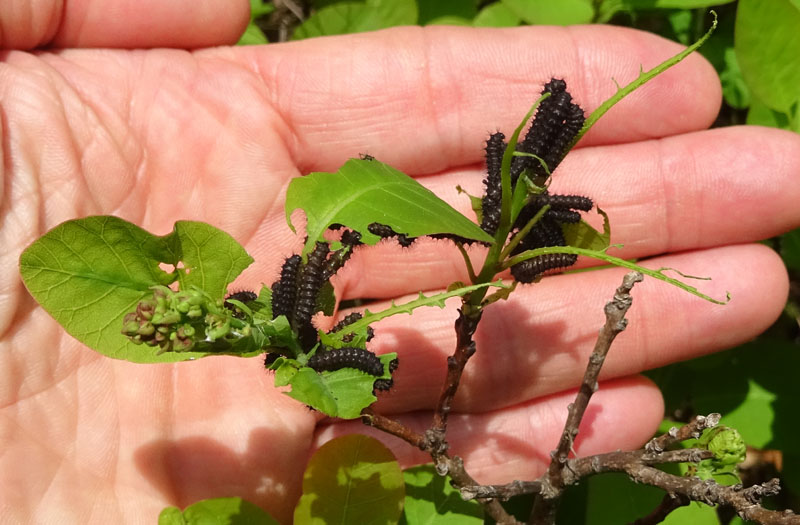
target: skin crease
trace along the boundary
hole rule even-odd
[[[619,28],[593,27],[480,30],[447,27],[409,28],[253,48],[115,50],[7,51],[0,58],[3,158],[0,215],[0,445],[0,515],[6,523],[152,523],[163,506],[184,506],[203,498],[235,495],[250,499],[287,524],[300,491],[302,468],[315,447],[335,434],[369,431],[356,422],[329,422],[274,389],[259,359],[211,358],[189,363],[142,366],[105,358],[69,338],[25,291],[17,271],[18,254],[35,239],[64,220],[95,214],[116,214],[159,235],[169,232],[175,219],[204,220],[231,233],[257,260],[232,286],[251,289],[274,280],[283,259],[298,249],[303,237],[292,234],[283,218],[283,197],[290,178],[314,170],[334,170],[347,158],[366,152],[414,176],[465,211],[469,205],[454,193],[455,183],[480,191],[482,143],[495,128],[510,132],[550,76],[564,77],[578,102],[590,112],[614,91],[612,76],[622,84],[680,49],[653,35]],[[800,226],[799,138],[792,134],[758,127],[705,131],[719,108],[720,90],[714,70],[696,54],[640,90],[607,114],[556,172],[553,190],[590,194],[609,213],[621,256],[659,256],[648,263],[715,278],[697,285],[716,298],[730,291],[734,300],[721,308],[649,279],[634,289],[629,328],[613,347],[576,447],[578,455],[639,446],[652,434],[664,410],[655,386],[633,375],[644,369],[722,349],[752,338],[779,315],[788,288],[786,272],[776,254],[751,242]],[[539,285],[522,287],[509,302],[492,306],[477,334],[478,353],[467,369],[448,437],[482,483],[539,476],[602,320],[602,308],[620,282],[622,271],[611,270],[547,278]],[[396,388],[382,397],[376,408],[424,429],[443,377],[444,356],[452,351],[454,308],[388,319],[376,327],[375,351],[399,351]],[[429,242],[429,249],[402,250],[388,243],[357,253],[335,283],[342,297],[370,296],[385,300],[442,288],[463,273],[455,248],[444,242]],[[64,48],[92,42],[114,47],[113,32],[87,22],[82,31],[42,30],[40,38],[15,44],[7,27],[43,25],[24,12],[3,13],[3,44],[18,49],[53,42]],[[55,1],[51,17],[66,20],[102,9],[87,0],[72,14]],[[122,33],[118,46],[166,46],[155,29],[133,41]],[[220,8],[218,22],[228,27],[210,43],[225,44],[239,21]],[[385,436],[405,466],[426,459]],[[192,48],[203,26],[197,31],[178,31],[169,46]],[[156,28],[171,21],[138,12]]]

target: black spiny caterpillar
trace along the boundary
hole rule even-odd
[[[377,377],[384,375],[384,369],[383,364],[377,356],[368,350],[359,348],[347,347],[336,349],[326,349],[322,347],[307,361],[307,366],[318,372],[327,371],[333,371],[345,368],[353,368]]]
[[[486,144],[485,152],[487,175],[483,182],[486,188],[484,196],[482,200],[482,215],[481,228],[491,235],[494,235],[499,225],[502,193],[501,184],[501,169],[502,159],[506,146],[503,133],[498,132],[491,135]]]
[[[298,273],[302,260],[300,255],[293,255],[286,259],[282,267],[280,277],[272,286],[272,307],[273,319],[283,314],[291,321],[294,311],[296,301],[298,281]]]
[[[384,238],[396,237],[399,244],[404,247],[409,247],[417,239],[414,237],[410,237],[404,234],[397,233],[390,226],[376,222],[368,225],[368,231],[374,235]]]
[[[325,281],[324,272],[326,261],[329,251],[329,245],[325,242],[317,242],[313,251],[308,255],[307,262],[302,269],[297,290],[297,297],[291,324],[297,332],[302,347],[308,351],[317,341],[317,333],[311,319],[316,312],[317,300],[320,290]]]
[[[328,333],[334,333],[359,320],[363,317],[361,313],[357,312],[354,312],[349,314],[337,323]],[[367,326],[366,334],[367,332],[366,341],[370,341],[374,336],[374,330],[371,326]],[[348,342],[352,341],[354,334],[350,333],[343,336],[341,340],[344,342]]]
[[[525,283],[530,283],[547,271],[569,267],[575,263],[577,259],[577,255],[571,254],[557,253],[555,254],[546,254],[529,259],[519,263],[511,267],[511,273],[518,282]]]

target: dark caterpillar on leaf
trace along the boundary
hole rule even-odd
[[[518,282],[523,283],[530,283],[547,271],[552,270],[566,268],[573,265],[577,259],[577,255],[573,254],[555,253],[557,254],[546,254],[529,259],[519,263],[511,267],[511,273]]]
[[[375,222],[368,225],[368,231],[374,235],[384,238],[396,237],[399,244],[403,247],[410,247],[417,238],[407,236],[407,235],[398,233],[389,226]]]
[[[363,317],[361,313],[357,312],[349,314],[337,323],[328,333],[334,333],[359,320]],[[370,326],[368,326],[366,332],[367,332],[366,341],[371,341],[374,336],[374,329]],[[350,333],[343,336],[341,340],[344,342],[350,342],[353,338],[354,334]]]
[[[310,349],[317,341],[317,334],[316,329],[313,325],[311,319],[316,312],[317,300],[320,290],[325,281],[324,276],[325,265],[329,250],[329,245],[324,242],[317,242],[314,249],[308,256],[306,265],[302,269],[297,290],[297,298],[292,319],[292,326],[297,331],[301,346],[305,349]]]
[[[487,171],[487,176],[483,181],[486,188],[484,196],[482,200],[482,215],[481,228],[491,235],[494,235],[499,225],[502,194],[501,181],[501,169],[502,159],[506,146],[503,133],[498,132],[491,135],[486,144],[485,155]]]
[[[293,255],[286,259],[282,267],[280,277],[272,286],[272,305],[273,319],[283,314],[291,321],[295,306],[297,293],[297,283],[298,273],[302,260],[300,255]]]
[[[374,376],[379,377],[384,374],[384,369],[383,364],[375,354],[366,349],[347,347],[336,349],[329,349],[321,348],[307,361],[307,366],[318,372],[327,371],[333,371],[345,368],[353,368]]]

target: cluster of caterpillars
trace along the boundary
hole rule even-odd
[[[532,124],[524,138],[517,145],[517,151],[528,155],[513,157],[510,173],[511,187],[515,187],[521,175],[525,172],[531,180],[537,182],[545,181],[560,164],[585,121],[584,110],[573,101],[564,80],[552,78],[544,87],[542,94],[550,94],[539,104]],[[585,196],[551,194],[545,189],[542,193],[530,196],[517,218],[510,234],[517,234],[545,205],[550,207],[513,251],[512,255],[539,248],[566,246],[562,225],[581,222],[580,212],[592,210],[593,201]],[[486,144],[485,152],[487,175],[483,182],[486,190],[481,202],[482,212],[481,229],[494,236],[499,226],[502,200],[501,171],[502,160],[507,144],[503,133],[498,132],[491,135]],[[528,259],[511,267],[511,272],[517,282],[530,283],[549,271],[567,268],[576,262],[577,255],[556,253],[543,255]],[[373,223],[367,226],[370,233],[383,238],[395,238],[402,247],[409,247],[417,238],[396,232],[388,225]],[[468,245],[474,241],[449,234],[432,234],[431,238],[445,238]]]
[[[304,263],[300,255],[293,255],[287,258],[282,266],[279,279],[272,284],[272,317],[285,316],[296,335],[302,349],[307,352],[319,343],[318,332],[312,321],[313,316],[318,310],[318,299],[323,286],[345,264],[352,254],[354,247],[361,244],[359,232],[345,229],[341,236],[342,247],[338,250],[331,251],[328,242],[317,242]],[[307,366],[318,372],[338,370],[344,368],[358,369],[377,378],[373,385],[373,390],[389,390],[393,384],[392,379],[383,379],[384,365],[374,353],[364,348],[349,346],[341,348],[330,348],[321,344],[307,362]],[[329,333],[339,332],[362,317],[361,313],[351,313],[331,329]],[[245,302],[255,300],[255,294],[247,291],[229,295],[228,299],[235,299]],[[265,366],[271,365],[280,354],[268,353],[265,360]],[[350,343],[356,334],[345,334],[342,338],[343,343]],[[373,329],[368,326],[366,341],[370,341],[374,335]],[[396,359],[389,364],[389,372],[393,373],[397,367]]]
[[[523,172],[527,172],[532,181],[543,181],[554,171],[566,154],[572,142],[583,126],[585,120],[583,108],[573,102],[564,80],[554,78],[544,86],[542,94],[550,93],[539,105],[532,124],[524,139],[517,144],[517,150],[528,155],[513,157],[510,174],[513,189]],[[551,195],[546,190],[540,194],[531,196],[516,220],[511,234],[518,232],[547,204],[550,208],[512,252],[516,254],[536,248],[566,246],[562,224],[580,222],[580,211],[589,211],[593,206],[592,200],[586,197],[570,195]],[[482,229],[491,235],[495,234],[499,226],[502,194],[501,181],[501,163],[507,145],[503,133],[498,132],[491,135],[486,144],[487,177],[483,180],[486,190],[482,200]],[[578,256],[571,254],[547,254],[523,261],[511,267],[512,276],[519,282],[530,283],[547,271],[569,267],[576,262]]]

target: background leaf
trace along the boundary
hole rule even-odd
[[[501,2],[497,2],[484,7],[475,17],[472,24],[477,27],[511,27],[519,25],[522,20],[509,7]]]
[[[438,476],[433,465],[429,464],[406,469],[403,473],[405,481],[405,501],[403,517],[400,523],[406,525],[479,525],[484,522],[482,506],[476,501],[466,501],[461,497],[460,492],[450,484],[450,477]]]
[[[416,236],[438,233],[450,233],[464,237],[489,242],[493,240],[480,227],[412,178],[389,166],[375,160],[350,159],[335,173],[317,172],[292,180],[287,192],[286,203],[286,217],[291,227],[290,215],[295,209],[302,208],[306,214],[308,239],[303,251],[308,254],[317,240],[324,240],[323,235],[328,226],[334,223],[343,224],[361,233],[364,244],[376,244],[381,238],[368,233],[367,226],[374,222],[390,225],[396,232]]]
[[[529,24],[546,25],[559,25],[582,24],[591,22],[594,16],[592,0],[561,0],[557,2],[550,0],[502,0],[503,4],[521,19]]]
[[[158,525],[278,525],[278,522],[265,511],[254,504],[237,497],[230,497],[226,498],[216,498],[199,501],[189,506],[182,512],[176,507],[165,508],[159,515]]]
[[[733,2],[734,0],[622,0],[625,9],[634,10],[661,9],[687,9],[704,8],[713,6],[717,6]]]
[[[375,8],[380,16],[382,27],[388,27],[404,25],[412,25],[417,24],[418,14],[417,4],[415,0],[366,0],[366,5]]]
[[[617,525],[632,522],[649,514],[660,502],[665,492],[660,489],[634,483],[625,474],[609,473],[590,477],[578,486],[569,489],[559,509],[558,523],[593,525]],[[719,521],[715,509],[706,505],[693,503],[669,514],[662,523],[668,525],[718,525]]]
[[[743,77],[754,94],[770,108],[787,114],[800,98],[800,10],[788,0],[771,0],[767,2],[756,0],[740,0],[736,17],[735,40],[736,53]]]
[[[467,20],[471,20],[477,13],[477,2],[469,0],[418,0],[419,18],[418,23],[423,25],[431,23],[433,20],[445,17],[455,17]]]
[[[404,498],[404,483],[402,471],[390,450],[374,438],[357,434],[351,434],[330,441],[322,446],[311,458],[304,474],[303,483],[303,494],[295,510],[294,523],[309,525],[372,525],[396,523],[400,516]]]
[[[376,9],[359,2],[345,2],[331,5],[323,8],[313,14],[298,27],[294,31],[292,39],[296,40],[322,36],[327,36],[362,32],[380,29],[384,27],[380,14]]]
[[[129,222],[110,216],[95,216],[65,222],[51,230],[28,247],[20,256],[20,271],[24,282],[33,297],[71,335],[94,350],[113,358],[145,363],[181,361],[211,355],[207,352],[167,352],[157,356],[153,348],[134,344],[120,332],[124,315],[134,310],[139,300],[152,294],[151,286],[169,284],[178,279],[182,287],[193,285],[199,286],[216,299],[224,297],[227,285],[253,260],[238,243],[226,233],[204,223],[179,221],[171,234],[161,237],[155,236]],[[171,274],[159,268],[159,263],[184,267]]]

